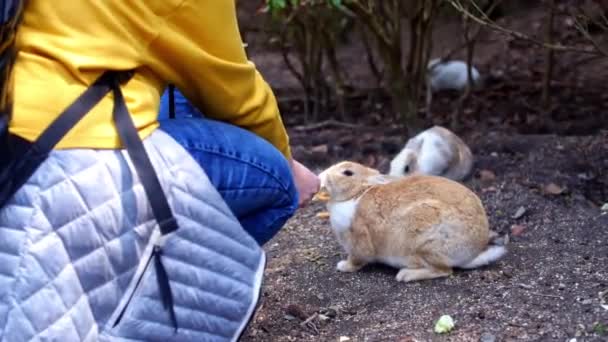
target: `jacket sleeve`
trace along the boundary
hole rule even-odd
[[[202,1],[198,0],[185,0],[170,13],[158,24],[163,25],[149,47],[150,65],[166,80],[175,84],[186,97],[208,117],[233,124],[253,132],[270,142],[287,158],[291,157],[288,135],[281,119],[276,99],[270,87],[246,55],[238,27],[235,1],[225,0]]]

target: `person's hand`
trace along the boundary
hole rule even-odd
[[[320,185],[320,181],[316,174],[315,174],[303,165],[297,161],[292,158],[289,162],[292,172],[297,190],[299,194],[298,203],[300,207],[304,207],[310,202],[312,198],[319,190]]]

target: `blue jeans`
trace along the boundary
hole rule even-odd
[[[176,105],[176,119],[168,119],[168,105],[166,91],[163,96],[159,118],[161,129],[170,135],[187,150],[205,171],[211,181],[246,231],[261,245],[272,238],[295,212],[298,206],[298,195],[287,160],[275,147],[265,140],[250,132],[229,124],[204,118],[176,89],[175,95]]]
[[[183,117],[201,117],[204,115],[183,96],[179,90],[175,89],[174,94],[175,95],[174,100],[176,118]],[[161,98],[160,109],[158,119],[160,120],[169,119],[169,94],[167,88]]]

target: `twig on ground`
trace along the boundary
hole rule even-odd
[[[518,286],[524,289],[533,289],[533,286],[521,283],[519,284],[518,285]]]
[[[319,331],[317,327],[312,321],[318,317],[318,313],[315,313],[309,317],[304,321],[300,323],[301,326],[310,329],[316,335],[320,334],[319,333]]]
[[[543,297],[554,298],[562,300],[564,300],[564,297],[555,295],[545,294],[533,292],[528,292],[529,294],[538,296]]]
[[[508,325],[511,326],[521,328],[525,328],[525,326],[514,322],[509,322]]]
[[[332,120],[328,120],[320,122],[307,125],[302,125],[293,127],[294,132],[295,131],[303,132],[307,131],[316,130],[330,126],[334,126],[346,128],[355,129],[363,128],[365,126],[343,122],[342,122],[331,119]]]
[[[561,296],[548,294],[544,294],[536,292],[528,291],[529,294],[542,297],[554,298],[562,300],[565,298]],[[519,287],[526,290],[530,290],[534,288],[533,286],[521,283],[517,285],[519,286]]]

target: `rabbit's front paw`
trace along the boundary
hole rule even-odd
[[[343,260],[337,263],[337,270],[341,272],[355,272],[359,270],[363,265],[354,263],[351,259],[346,259],[348,260]]]

